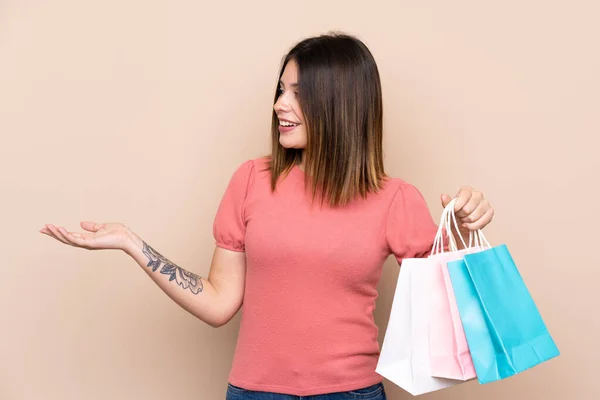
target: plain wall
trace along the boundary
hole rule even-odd
[[[385,110],[385,160],[388,173],[414,183],[423,193],[436,220],[441,215],[440,193],[454,194],[462,184],[482,189],[495,208],[497,216],[485,232],[492,244],[507,243],[561,353],[560,357],[506,380],[486,385],[471,382],[421,398],[450,400],[599,399],[600,391],[596,382],[600,355],[598,226],[600,102],[599,4],[594,1],[398,1],[370,2],[359,1],[233,2],[108,0],[103,2],[3,0],[0,4],[0,246],[2,253],[0,288],[0,399],[223,399],[236,340],[240,315],[218,330],[205,325],[172,302],[126,254],[115,251],[88,251],[67,246],[37,232],[47,222],[80,232],[79,221],[124,222],[157,250],[186,269],[207,277],[213,249],[212,222],[219,200],[234,169],[243,161],[268,153],[272,100],[281,58],[299,39],[337,29],[363,38],[378,62],[383,86]],[[383,339],[399,269],[392,257],[386,262],[375,316]],[[390,400],[411,398],[386,380]]]

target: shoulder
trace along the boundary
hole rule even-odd
[[[269,159],[266,157],[261,157],[257,158],[247,159],[236,166],[233,172],[233,177],[244,177],[249,178],[253,175],[258,171],[262,171],[269,167],[270,163]]]
[[[235,166],[230,176],[229,186],[239,187],[243,187],[248,191],[252,190],[256,182],[269,181],[270,179],[270,159],[267,157],[259,157],[257,158],[247,159]]]
[[[384,182],[382,186],[382,191],[390,194],[394,198],[408,196],[415,196],[422,197],[422,195],[418,188],[413,184],[401,178],[395,177],[387,177]]]
[[[423,210],[428,210],[428,206],[425,198],[420,190],[412,183],[400,178],[387,178],[386,187],[382,190],[388,194],[385,196],[388,209],[388,213],[414,213]]]
[[[263,157],[259,157],[245,160],[237,166],[236,171],[244,172],[249,173],[261,172],[266,170],[268,171],[270,167],[270,157],[266,156],[261,156]]]

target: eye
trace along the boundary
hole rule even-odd
[[[281,87],[280,86],[277,90],[277,97],[278,97],[284,94],[285,90]],[[294,95],[297,99],[299,96],[299,92],[297,91],[293,91]]]

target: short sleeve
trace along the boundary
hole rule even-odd
[[[399,186],[390,206],[386,224],[386,239],[390,252],[395,256],[399,263],[405,258],[419,258],[428,256],[431,250],[437,230],[437,226],[434,222],[424,198],[417,188],[410,184],[402,182]]]
[[[250,160],[240,165],[233,174],[228,184],[217,210],[213,225],[213,235],[216,242],[216,246],[234,251],[245,252],[245,237],[246,229],[245,208],[247,199],[253,185],[254,169],[254,162]]]

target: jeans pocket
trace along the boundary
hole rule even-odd
[[[247,396],[246,396],[249,392],[248,390],[232,385],[228,383],[227,389],[226,400],[243,400],[247,398]]]
[[[374,385],[359,389],[353,390],[348,392],[354,399],[371,400],[382,400],[386,398],[385,396],[383,384],[379,383]]]

